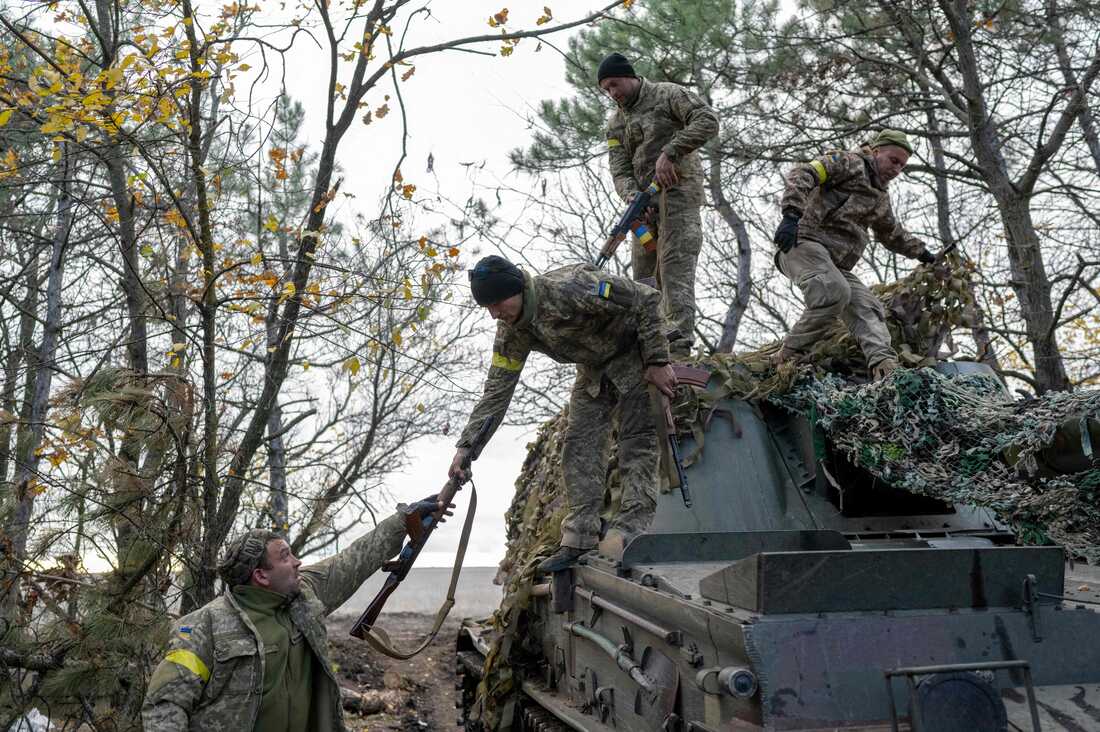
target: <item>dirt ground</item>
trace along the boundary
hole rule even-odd
[[[456,707],[454,646],[460,622],[457,618],[449,618],[432,644],[419,655],[408,661],[396,661],[376,652],[365,643],[349,636],[350,618],[331,619],[328,624],[329,640],[332,659],[339,667],[338,678],[346,689],[384,700],[385,711],[364,715],[349,711],[345,715],[349,729],[377,731],[455,730],[461,713]],[[378,625],[388,633],[395,646],[408,647],[419,641],[431,626],[433,618],[427,615],[407,613],[389,613],[382,615]]]

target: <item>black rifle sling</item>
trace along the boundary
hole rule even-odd
[[[372,648],[385,655],[398,660],[408,660],[420,653],[434,640],[455,602],[455,594],[477,506],[477,494],[476,487],[471,479],[471,497],[452,571],[447,596],[437,613],[432,627],[425,639],[412,650],[402,650],[395,647],[386,632],[377,626],[372,627],[364,639]]]

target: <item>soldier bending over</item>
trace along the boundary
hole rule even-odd
[[[619,410],[618,464],[622,482],[621,507],[607,531],[624,541],[645,529],[652,519],[656,503],[659,457],[657,436],[647,381],[671,397],[677,380],[670,365],[667,338],[661,331],[660,293],[647,286],[605,273],[588,264],[568,266],[532,277],[501,257],[491,255],[479,261],[469,275],[474,298],[498,322],[491,365],[482,395],[460,439],[449,473],[457,477],[470,442],[486,417],[495,416],[494,426],[504,417],[528,355],[533,351],[545,353],[558,362],[577,364],[562,459],[569,512],[562,524],[561,548],[539,566],[544,573],[570,567],[580,556],[598,545],[612,409]]]

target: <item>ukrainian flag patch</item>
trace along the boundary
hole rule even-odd
[[[181,636],[189,636],[192,632],[192,626],[180,626],[178,631]]]
[[[612,289],[611,283],[608,281],[599,281],[596,286],[596,295],[604,299],[608,299],[611,297]]]

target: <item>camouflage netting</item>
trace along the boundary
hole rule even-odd
[[[680,433],[693,436],[698,449],[684,457],[689,465],[705,448],[705,429],[717,400],[728,398],[766,400],[807,417],[821,427],[832,446],[854,464],[898,488],[953,503],[969,503],[988,508],[1026,543],[1052,540],[1095,562],[1100,541],[1100,466],[1092,446],[1100,447],[1100,391],[1051,394],[1024,402],[1012,401],[996,378],[981,376],[948,378],[927,367],[944,357],[954,328],[973,326],[975,315],[968,262],[952,257],[947,267],[919,267],[899,282],[874,289],[886,307],[888,325],[904,368],[882,382],[870,383],[862,354],[841,321],[802,363],[773,367],[769,360],[778,342],[749,353],[711,356],[699,361],[714,374],[708,393],[681,387],[672,406]],[[524,630],[535,566],[557,546],[564,509],[560,448],[567,416],[565,412],[542,426],[516,482],[516,495],[507,516],[509,546],[497,580],[506,586],[506,596],[492,620],[498,634],[488,658],[479,694],[483,724],[490,729],[508,729],[512,721],[511,693],[524,664]],[[605,512],[609,514],[617,502],[617,472],[613,453],[608,467]]]

